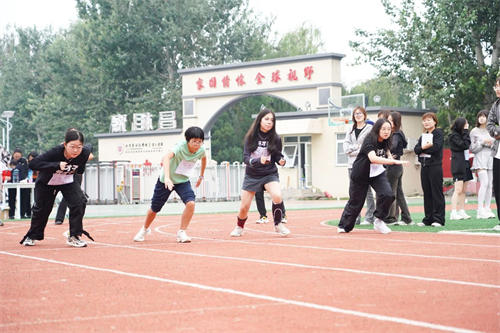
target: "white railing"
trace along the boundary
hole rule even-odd
[[[96,162],[87,164],[82,187],[88,195],[90,203],[99,204],[130,203],[143,203],[151,200],[156,182],[161,168],[160,164],[136,164],[120,161],[112,162]],[[193,176],[190,180],[198,200],[211,201],[226,201],[239,200],[241,188],[245,171],[245,165],[238,162],[231,164],[226,161],[219,164],[207,165],[204,175],[204,179],[199,188],[194,188],[200,172],[199,164],[195,169]],[[169,200],[179,200],[175,192],[170,196]]]

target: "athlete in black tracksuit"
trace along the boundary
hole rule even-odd
[[[20,243],[26,245],[34,245],[34,240],[44,240],[44,231],[50,214],[53,208],[54,200],[60,190],[68,203],[69,211],[69,224],[70,228],[68,240],[68,244],[75,246],[69,243],[70,238],[74,237],[78,240],[82,233],[92,239],[87,232],[83,230],[82,222],[84,213],[84,207],[86,199],[82,190],[79,184],[73,180],[75,174],[83,174],[85,166],[90,154],[90,149],[83,146],[83,135],[77,131],[69,134],[70,141],[68,141],[69,130],[66,134],[65,143],[57,146],[42,154],[33,159],[29,164],[30,169],[40,171],[35,184],[34,195],[35,202],[32,210],[31,227]],[[71,140],[75,132],[80,134],[82,139]],[[77,247],[87,246],[84,242]]]

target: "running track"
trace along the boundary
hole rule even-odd
[[[56,226],[50,223],[46,230],[46,239],[33,247],[23,247],[18,243],[28,228],[28,222],[11,222],[0,228],[0,332],[7,332],[86,332],[137,331],[202,332],[425,332],[431,331],[464,332],[500,332],[500,238],[496,236],[482,236],[395,232],[384,236],[369,230],[355,230],[351,233],[338,235],[334,227],[321,224],[326,220],[338,218],[341,210],[287,211],[292,235],[286,238],[278,237],[270,224],[255,225],[256,214],[251,214],[243,237],[235,239],[228,236],[235,223],[235,214],[195,215],[188,231],[193,240],[191,244],[176,244],[175,236],[180,216],[159,216],[152,226],[154,231],[143,244],[131,240],[142,224],[143,217],[94,219],[85,219],[84,226],[97,241],[86,248],[78,249],[67,246],[62,235],[69,225]]]

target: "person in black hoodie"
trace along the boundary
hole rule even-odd
[[[442,130],[436,127],[438,123],[435,113],[427,112],[422,117],[422,121],[424,132],[413,149],[416,154],[421,165],[421,182],[424,198],[424,211],[425,215],[422,221],[416,224],[419,226],[431,226],[440,227],[445,225],[445,200],[443,192],[443,177],[442,162],[443,154],[444,134]]]
[[[396,198],[391,207],[388,215],[384,221],[389,224],[406,225],[412,224],[412,220],[402,188],[402,181],[403,169],[402,165],[387,165],[387,177],[393,192]],[[400,160],[407,145],[407,140],[401,128],[401,113],[394,111],[389,114],[388,119],[392,125],[392,143],[390,151],[393,158],[399,160]],[[400,209],[401,211],[401,222],[398,218]]]
[[[282,236],[287,236],[290,232],[286,226],[282,222],[283,212],[284,210],[276,163],[282,166],[286,163],[281,153],[282,147],[281,139],[275,129],[275,116],[274,112],[264,107],[259,113],[245,136],[245,140],[243,156],[246,165],[244,181],[242,186],[240,210],[237,219],[237,225],[231,233],[231,237],[240,237],[243,232],[245,223],[248,217],[248,211],[255,193],[262,190],[262,186],[271,196],[272,200],[272,211],[275,227],[275,231]]]
[[[340,220],[337,231],[339,233],[348,233],[354,228],[357,217],[362,209],[367,193],[369,185],[376,191],[376,208],[374,214],[375,218],[373,226],[376,231],[385,234],[390,233],[391,229],[385,224],[383,220],[387,215],[395,197],[388,182],[385,169],[382,165],[398,165],[405,164],[408,162],[393,159],[390,152],[392,127],[390,122],[386,119],[380,117],[375,123],[369,133],[365,138],[362,144],[359,152],[353,164],[352,171],[350,176],[349,199],[345,207]]]
[[[462,117],[458,117],[451,126],[451,132],[448,138],[451,152],[451,170],[454,182],[454,192],[451,199],[452,210],[450,215],[450,219],[453,220],[470,219],[471,217],[464,211],[465,201],[465,191],[468,181],[473,179],[472,173],[470,169],[469,158],[469,149],[471,142],[468,129],[469,125],[466,119]]]
[[[44,240],[44,231],[50,214],[52,210],[55,198],[58,192],[61,191],[68,204],[70,210],[69,217],[69,234],[67,240],[68,245],[76,247],[83,247],[87,246],[86,242],[80,239],[80,235],[84,234],[92,240],[91,236],[84,230],[82,223],[84,212],[84,204],[86,199],[80,186],[74,179],[74,174],[83,174],[90,152],[89,148],[84,146],[84,137],[81,132],[70,128],[66,133],[64,143],[55,147],[33,159],[30,163],[29,167],[33,170],[38,170],[39,174],[36,181],[34,190],[35,196],[35,202],[32,210],[31,225],[29,230],[19,243],[27,246],[31,246],[35,245],[35,240]]]

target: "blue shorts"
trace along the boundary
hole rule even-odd
[[[158,179],[154,189],[154,193],[152,199],[151,206],[151,210],[156,213],[157,213],[161,210],[163,206],[167,201],[170,195],[175,190],[179,196],[184,203],[185,204],[190,201],[195,201],[195,195],[192,189],[190,181],[182,183],[174,184],[172,191],[166,188],[164,183],[163,183]]]

